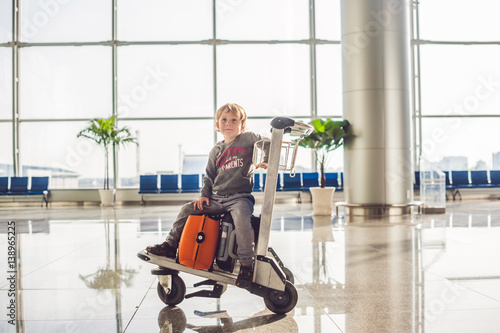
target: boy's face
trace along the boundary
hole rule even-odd
[[[216,124],[217,128],[224,137],[225,144],[231,142],[244,130],[244,126],[242,125],[241,120],[238,116],[229,111],[225,111],[218,120]]]

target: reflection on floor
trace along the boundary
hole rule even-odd
[[[312,216],[310,204],[276,204],[270,243],[294,274],[299,296],[297,307],[286,315],[276,315],[266,309],[262,299],[238,288],[230,286],[220,299],[193,298],[185,300],[176,307],[165,307],[158,297],[156,291],[157,279],[149,273],[152,266],[138,259],[135,254],[147,245],[162,241],[180,207],[170,206],[101,208],[97,207],[0,208],[0,257],[3,267],[0,288],[2,315],[0,332],[294,332],[500,332],[500,204],[495,201],[464,201],[449,204],[444,215],[413,215],[361,221]],[[12,256],[8,249],[8,221],[15,221],[16,242],[17,266],[7,267]],[[199,278],[181,273],[190,293]],[[16,326],[9,324],[12,312],[18,321]],[[16,311],[9,309],[11,302],[16,302]]]

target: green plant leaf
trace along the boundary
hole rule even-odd
[[[314,128],[314,132],[302,138],[299,145],[302,147],[313,149],[315,154],[316,159],[320,166],[322,172],[321,176],[324,180],[324,164],[326,163],[327,155],[331,152],[342,146],[345,138],[351,136],[350,125],[347,120],[337,121],[329,119],[322,120],[324,119],[313,119],[310,123]],[[324,187],[324,182],[322,182],[322,187]]]
[[[103,148],[105,157],[105,168],[104,187],[105,189],[109,188],[109,165],[107,159],[109,148],[114,145],[118,147],[131,143],[138,144],[137,139],[132,136],[130,131],[127,127],[115,128],[115,117],[112,116],[106,119],[96,118],[89,121],[88,127],[82,130],[77,134],[77,138],[82,137],[94,141],[95,143]]]

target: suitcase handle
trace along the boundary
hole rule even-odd
[[[313,132],[314,128],[313,126],[302,122],[296,122],[294,119],[286,117],[275,117],[271,122],[271,127],[278,129],[284,129],[286,133],[290,133],[300,135],[308,135]]]

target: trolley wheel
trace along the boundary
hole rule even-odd
[[[161,332],[184,332],[186,328],[187,324],[187,319],[185,313],[179,307],[175,306],[166,306],[159,312],[158,319],[158,324]]]
[[[286,281],[284,293],[282,294],[274,290],[270,290],[268,294],[264,299],[265,304],[268,309],[277,314],[284,314],[292,310],[296,306],[298,299],[298,293],[294,285],[290,281]]]
[[[290,283],[294,284],[294,276],[290,269],[289,269],[286,267],[282,267],[283,272],[285,273],[286,279],[286,280],[292,282]]]
[[[178,304],[183,301],[186,291],[186,287],[184,281],[177,275],[172,275],[172,290],[168,294],[162,286],[159,281],[157,287],[157,292],[159,297],[164,304],[168,305],[173,306]]]

